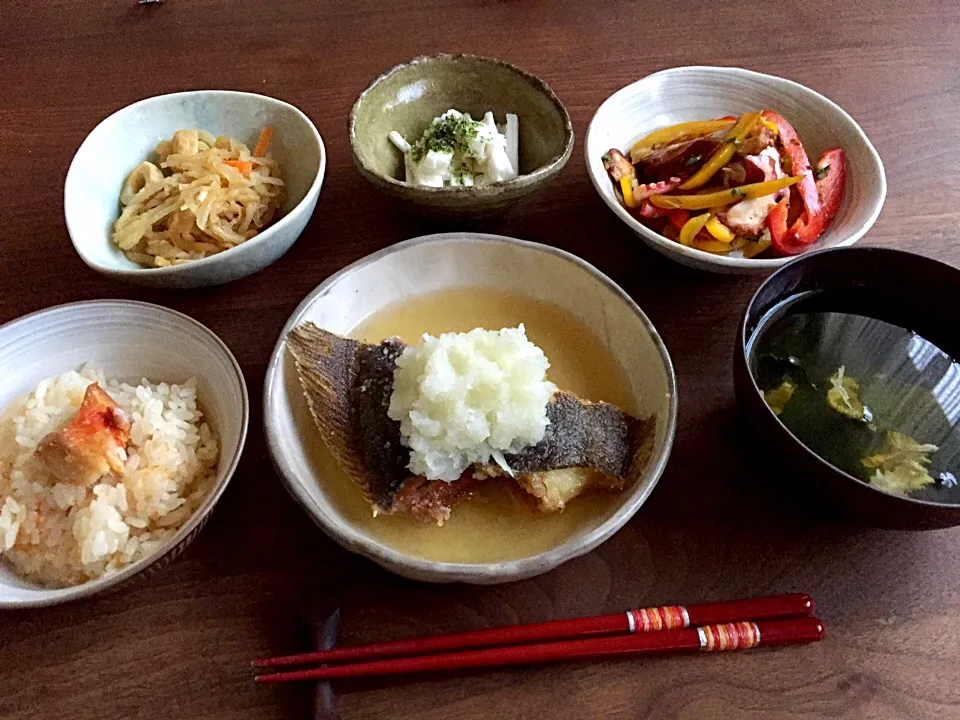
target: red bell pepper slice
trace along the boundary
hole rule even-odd
[[[833,148],[825,152],[817,162],[815,175],[821,178],[815,181],[821,206],[821,216],[824,228],[835,216],[838,211],[843,198],[847,173],[847,165],[844,151],[840,148]]]
[[[793,244],[788,244],[787,237],[787,223],[789,195],[782,199],[771,209],[766,218],[766,224],[771,234],[772,245],[777,252],[784,255],[789,255],[796,254],[802,251],[803,247],[798,245],[795,250]]]
[[[688,210],[682,209],[670,209],[672,210],[660,211],[665,213],[668,221],[671,225],[678,229],[682,229],[684,225],[690,218],[691,214]]]
[[[822,175],[815,183],[821,211],[810,217],[801,217],[788,231],[786,226],[787,212],[787,198],[779,202],[767,216],[767,225],[770,230],[773,246],[780,254],[793,255],[800,253],[818,238],[835,216],[842,202],[847,174],[847,166],[844,151],[838,147],[825,152],[818,161],[816,167],[816,175]]]
[[[800,175],[804,176],[797,186],[808,217],[812,217],[818,213],[820,208],[820,203],[813,174],[810,170],[810,163],[807,155],[794,128],[781,115],[769,109],[762,112],[763,117],[774,123],[777,127],[782,146],[790,160],[791,166],[788,174],[794,176]]]
[[[679,231],[690,217],[690,212],[683,209],[671,209],[667,210],[655,207],[649,200],[645,200],[641,206],[638,214],[643,218],[650,219],[665,218],[669,224]]]

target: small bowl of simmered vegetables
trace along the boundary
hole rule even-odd
[[[843,110],[823,96],[789,80],[733,68],[689,67],[658,72],[613,94],[596,113],[587,134],[587,162],[594,185],[608,205],[651,247],[686,265],[717,272],[740,273],[769,270],[806,251],[853,244],[873,225],[886,195],[882,163],[864,133]]]

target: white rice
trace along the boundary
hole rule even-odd
[[[13,404],[0,418],[0,556],[17,575],[44,586],[67,586],[108,575],[158,550],[196,510],[214,483],[219,452],[217,441],[197,404],[194,378],[181,385],[153,384],[144,379],[136,386],[106,379],[100,371],[86,367],[41,382],[31,394]],[[76,415],[88,385],[97,381],[132,421],[123,475],[106,475],[90,488],[61,483],[41,469],[32,452],[47,434],[64,426]]]

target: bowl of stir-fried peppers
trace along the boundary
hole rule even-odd
[[[886,186],[882,162],[865,134],[848,114],[822,95],[789,80],[733,68],[687,67],[659,72],[618,91],[597,110],[586,137],[587,164],[595,187],[610,208],[650,247],[686,265],[717,272],[734,273],[767,272],[799,254],[813,250],[854,244],[873,225],[885,198]]]

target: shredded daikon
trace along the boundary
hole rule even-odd
[[[517,452],[542,440],[548,423],[547,404],[557,387],[545,379],[549,363],[541,349],[527,339],[524,326],[496,331],[476,329],[468,333],[449,333],[436,337],[424,334],[421,346],[408,346],[398,358],[388,416],[399,423],[403,442],[411,450],[409,470],[429,479],[456,481],[471,464],[492,461],[509,471],[504,455]]]

